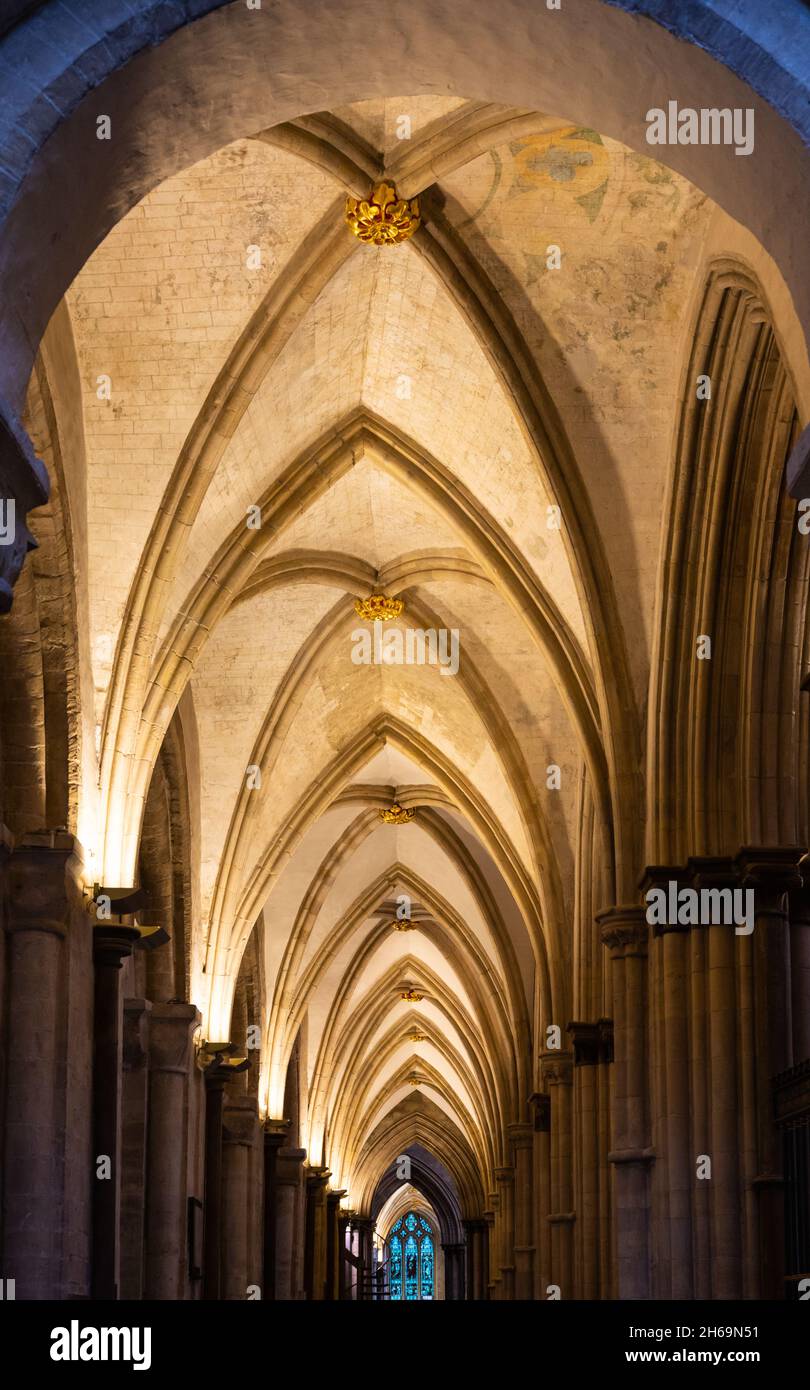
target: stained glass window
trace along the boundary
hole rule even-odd
[[[395,1235],[390,1242],[390,1299],[402,1299],[402,1273],[401,1242],[399,1237]],[[398,1222],[398,1226],[402,1224]]]
[[[433,1299],[433,1272],[434,1264],[432,1240],[429,1235],[425,1235],[421,1243],[421,1281],[420,1298],[425,1299]]]
[[[435,1258],[431,1224],[424,1218],[411,1211],[394,1224],[388,1239],[390,1299],[401,1301],[433,1300],[435,1293]]]
[[[407,1240],[405,1247],[405,1299],[409,1301],[419,1300],[419,1276],[417,1243],[411,1234]]]

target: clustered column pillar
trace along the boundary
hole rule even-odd
[[[797,1065],[810,1058],[810,857],[806,857],[800,865],[804,886],[794,889],[790,896],[790,935],[791,989],[793,1044],[793,1064]]]
[[[222,1183],[223,1206],[222,1241],[224,1280],[223,1297],[231,1302],[248,1298],[248,1288],[255,1283],[251,1266],[249,1224],[260,1215],[251,1199],[251,1159],[255,1148],[258,1117],[255,1102],[251,1095],[225,1096],[222,1137],[223,1142]]]
[[[264,1126],[263,1140],[264,1196],[263,1267],[263,1298],[268,1302],[284,1295],[277,1294],[278,1262],[277,1256],[278,1244],[278,1195],[277,1191],[278,1173],[278,1152],[284,1144],[289,1130],[289,1123],[286,1119],[274,1120],[267,1119]]]
[[[314,1167],[307,1169],[306,1180],[305,1276],[305,1286],[308,1298],[315,1301],[323,1300],[326,1296],[327,1256],[327,1186],[331,1170]]]
[[[574,1057],[573,1078],[573,1119],[575,1147],[578,1156],[574,1263],[575,1273],[574,1283],[577,1297],[590,1300],[607,1297],[603,1272],[609,1265],[609,1250],[604,1250],[609,1226],[604,1218],[609,1199],[603,1169],[607,1168],[607,1147],[600,1145],[600,1126],[609,1121],[608,1095],[610,1080],[608,1068],[613,1056],[613,1021],[603,1018],[592,1022],[572,1022],[567,1029],[572,1041]]]
[[[508,1130],[514,1161],[514,1297],[520,1300],[530,1300],[533,1296],[533,1267],[535,1251],[533,1229],[533,1165],[532,1161],[533,1129],[529,1124],[511,1124]]]
[[[621,1299],[646,1299],[650,1297],[649,1204],[649,1166],[653,1156],[649,1146],[647,1092],[646,972],[649,929],[644,908],[637,906],[619,906],[598,914],[602,941],[610,950],[614,1023],[614,1054],[612,1102],[612,1150],[608,1158],[614,1166],[614,1184],[617,1252],[617,1296]]]
[[[372,1218],[355,1216],[353,1224],[358,1233],[358,1254],[359,1262],[357,1272],[357,1281],[358,1299],[368,1298],[372,1297],[373,1261],[373,1240],[374,1222]]]
[[[147,1299],[181,1299],[186,1291],[186,1241],[188,1180],[187,1176],[190,1087],[194,1063],[192,1038],[200,1018],[195,1006],[185,1003],[158,1003],[151,1007],[149,1034],[148,1178],[146,1292]]]
[[[483,1256],[485,1300],[494,1300],[497,1296],[497,1286],[492,1273],[497,1261],[496,1234],[496,1216],[493,1204],[497,1201],[494,1194],[490,1194],[491,1207],[483,1213],[484,1228],[482,1246]]]
[[[690,1115],[689,979],[690,925],[674,920],[654,924],[650,949],[649,984],[651,1046],[651,1127],[657,1153],[652,1174],[652,1207],[656,1217],[651,1239],[652,1295],[663,1298],[692,1298],[693,1282],[691,1213],[694,1184],[693,1143]],[[645,892],[654,889],[669,896],[673,883],[676,892],[690,880],[685,866],[651,866],[646,869],[640,885]]]
[[[123,1043],[121,1239],[121,1258],[120,1291],[123,1300],[138,1300],[144,1298],[144,1231],[146,1210],[149,1073],[148,1067],[150,1002],[144,999],[125,999],[124,1004]]]
[[[6,861],[6,922],[8,997],[3,1182],[3,1273],[15,1280],[18,1299],[54,1299],[62,1296],[60,1235],[64,1205],[62,1162],[64,1157],[66,1118],[76,1139],[83,1119],[79,1113],[66,1117],[67,1024],[67,939],[72,912],[81,910],[81,850],[73,836],[60,832],[38,832],[26,835]],[[117,1183],[117,1168],[110,1185]]]
[[[444,1295],[445,1301],[456,1301],[464,1299],[464,1258],[465,1246],[461,1243],[450,1243],[442,1245],[445,1261],[445,1280]]]
[[[483,1298],[482,1279],[481,1230],[483,1224],[480,1219],[469,1219],[462,1222],[465,1235],[466,1243],[465,1247],[466,1255],[465,1297],[469,1302]]]
[[[123,1028],[122,1024],[121,967],[140,935],[138,928],[105,924],[94,927],[94,960],[95,966],[93,1087],[95,1176],[93,1191],[93,1298],[103,1300],[118,1299],[120,1243]]]
[[[340,1200],[345,1194],[345,1190],[333,1190],[327,1192],[326,1205],[326,1267],[325,1298],[331,1301],[340,1300],[344,1258],[340,1238]]]
[[[570,1054],[553,1051],[542,1054],[541,1062],[542,1083],[550,1098],[550,1210],[548,1218],[550,1233],[550,1285],[558,1287],[562,1298],[570,1298],[573,1294],[573,1226],[575,1218],[573,1208],[572,1139],[572,1102],[573,1062]]]
[[[222,1134],[224,1090],[229,1075],[214,1060],[205,1073],[205,1173],[203,1243],[203,1297],[207,1300],[219,1300],[221,1296],[221,1226],[222,1204]]]
[[[773,1079],[792,1065],[793,1045],[790,943],[786,895],[801,888],[802,880],[798,868],[801,852],[793,848],[743,848],[736,859],[744,887],[754,890],[755,929],[753,936],[754,966],[754,1016],[757,1045],[755,1051],[758,1099],[758,1172],[754,1181],[759,1218],[761,1286],[759,1296],[768,1299],[784,1299],[784,1180],[781,1140],[775,1121]]]
[[[711,1253],[711,1297],[736,1300],[742,1296],[742,1238],[740,1168],[740,1099],[748,1087],[745,1079],[746,1049],[738,1050],[737,964],[740,957],[749,949],[730,923],[718,921],[693,926],[692,931],[704,935],[707,1075],[712,1079],[707,1107],[708,1157],[711,1162],[711,1181],[693,1176],[702,1150],[688,1156],[691,1186],[707,1189],[710,1222],[709,1233]],[[704,890],[732,891],[738,882],[733,861],[724,857],[690,857],[688,863],[692,884],[699,893]],[[676,1160],[679,1154],[675,1118],[667,1139]],[[680,935],[667,929],[664,940]],[[682,1274],[681,1287],[687,1287]]]
[[[303,1196],[303,1162],[306,1156],[306,1149],[280,1147],[275,1155],[275,1191],[276,1195],[275,1232],[275,1300],[296,1301],[301,1295],[300,1249],[303,1244],[302,1200]]]
[[[550,1176],[551,1160],[551,1107],[550,1096],[542,1091],[530,1095],[529,1102],[533,1119],[533,1144],[532,1155],[533,1169],[535,1258],[534,1263],[534,1287],[533,1296],[535,1300],[545,1300],[548,1296],[548,1288],[551,1283],[551,1232],[549,1221],[551,1210],[551,1180]]]
[[[495,1170],[495,1176],[498,1187],[499,1236],[498,1234],[500,1278],[499,1298],[510,1301],[514,1298],[514,1169],[510,1166],[504,1166]]]

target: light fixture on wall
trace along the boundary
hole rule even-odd
[[[196,1056],[197,1066],[208,1077],[225,1078],[245,1072],[249,1067],[249,1061],[246,1055],[237,1053],[235,1044],[229,1041],[222,1042],[203,1040],[200,1044]]]
[[[355,236],[365,243],[380,246],[400,244],[411,237],[421,223],[419,198],[403,199],[398,198],[396,186],[383,180],[374,186],[367,200],[347,197],[345,216],[347,224]]]
[[[404,604],[403,600],[380,593],[376,593],[363,599],[357,598],[354,603],[355,610],[359,617],[366,621],[379,621],[386,622],[400,616],[403,610]]]
[[[163,926],[153,921],[143,921],[144,915],[150,916],[149,897],[144,887],[110,887],[93,883],[92,888],[85,888],[86,910],[93,920],[97,931],[126,928],[139,932],[138,938],[134,940],[134,949],[153,950],[171,941],[169,935]],[[136,913],[142,918],[139,922],[134,920]]]
[[[394,801],[390,808],[380,810],[379,815],[381,820],[387,824],[402,825],[410,823],[414,818],[414,811],[411,809],[406,809],[401,806],[399,802]]]

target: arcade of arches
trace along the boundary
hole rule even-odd
[[[724,194],[730,176],[769,157],[718,148],[690,172],[578,98],[526,101],[519,76],[497,93],[388,70],[385,94],[300,80],[276,121],[262,112],[166,163],[144,141],[137,178],[107,197],[119,115],[159,85],[151,67],[213,20],[209,15],[110,73],[50,138],[95,146],[74,241],[26,264],[33,289],[14,293],[19,390],[4,367],[3,482],[15,452],[28,459],[27,523],[36,546],[5,580],[0,636],[2,1267],[22,1298],[511,1299],[786,1298],[810,1271],[810,762],[808,544],[785,476],[810,408],[810,375],[796,271]],[[346,195],[364,200],[383,178],[420,205],[421,225],[400,245],[365,245],[346,226]],[[751,924],[646,919],[648,889],[750,891]],[[25,218],[61,196],[48,144],[9,214],[3,276],[22,251]],[[687,46],[652,23],[594,3],[629,41]],[[736,77],[695,49],[755,106],[764,131],[776,115]],[[191,46],[187,101],[210,101],[197,71]],[[372,594],[391,599],[383,622],[361,605]],[[10,30],[0,54],[39,19],[29,14]],[[97,139],[97,114],[110,108],[110,144]]]

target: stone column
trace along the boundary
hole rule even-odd
[[[306,1156],[306,1149],[281,1147],[275,1153],[275,1188],[276,1196],[275,1235],[275,1287],[274,1296],[276,1300],[291,1301],[298,1299],[299,1287],[296,1271],[299,1247],[302,1241],[300,1213],[303,1178],[303,1161]]]
[[[328,1169],[314,1167],[307,1169],[306,1178],[305,1274],[305,1287],[308,1300],[321,1301],[326,1297],[327,1209],[327,1196],[326,1191],[330,1173]]]
[[[514,1297],[515,1268],[514,1257],[514,1180],[515,1174],[512,1166],[504,1166],[494,1171],[499,1193],[498,1210],[500,1215],[499,1226],[499,1253],[501,1284],[499,1295],[503,1300],[512,1301]]]
[[[441,1246],[445,1256],[445,1284],[444,1295],[445,1301],[457,1301],[465,1299],[464,1263],[465,1247],[464,1243],[452,1243]]]
[[[810,1058],[810,856],[799,865],[803,880],[803,887],[790,893],[790,944],[793,1063],[797,1065]]]
[[[511,1124],[508,1129],[514,1164],[514,1297],[520,1300],[530,1300],[533,1295],[533,1265],[534,1259],[532,1154],[534,1130],[530,1124]]]
[[[690,1155],[690,1186],[708,1186],[711,1236],[711,1296],[716,1299],[739,1299],[743,1292],[740,1162],[741,1143],[740,1122],[740,1097],[743,1092],[741,1070],[745,1062],[738,1046],[737,969],[738,941],[733,924],[721,920],[692,927],[706,936],[707,985],[706,1002],[708,1027],[708,1073],[712,1081],[709,1108],[709,1145],[706,1152],[712,1163],[710,1184],[695,1176],[698,1153]],[[733,861],[722,857],[690,857],[688,864],[692,885],[700,893],[705,890],[732,892],[739,884]]]
[[[489,1209],[485,1214],[488,1224],[488,1297],[495,1302],[503,1298],[502,1278],[503,1250],[503,1227],[500,1206],[500,1195],[496,1192],[489,1193]]]
[[[123,1030],[122,1164],[121,1221],[121,1299],[138,1301],[144,1297],[147,1119],[149,1085],[148,1064],[150,1003],[143,999],[125,999],[124,1003]]]
[[[791,1010],[790,946],[786,895],[802,887],[798,865],[803,853],[795,848],[744,847],[736,858],[744,888],[754,890],[754,1006],[757,1046],[755,1050],[758,1088],[758,1147],[759,1171],[755,1180],[759,1218],[761,1286],[760,1297],[779,1300],[785,1297],[784,1206],[784,1181],[781,1138],[774,1119],[774,1078],[792,1065],[793,1032]]]
[[[246,1300],[249,1286],[254,1282],[250,1265],[249,1223],[253,1220],[259,1221],[260,1213],[251,1201],[250,1184],[250,1157],[255,1144],[258,1119],[254,1098],[245,1094],[233,1097],[226,1094],[223,1113],[222,1206],[222,1295],[225,1300],[234,1301]]]
[[[690,925],[675,920],[658,923],[652,928],[652,959],[655,981],[650,987],[653,996],[650,1008],[651,1029],[655,1030],[651,1084],[653,1137],[656,1159],[653,1171],[653,1222],[656,1235],[652,1295],[663,1298],[686,1299],[693,1297],[692,1198],[696,1182],[690,1128],[689,1023],[689,989]],[[640,885],[643,890],[657,889],[670,897],[670,883],[676,884],[675,893],[689,884],[693,874],[684,866],[651,866],[646,869]]]
[[[221,1252],[223,1125],[224,1089],[230,1075],[214,1061],[205,1073],[205,1170],[203,1248],[203,1299],[218,1301],[221,1297]]]
[[[495,1249],[495,1211],[491,1209],[483,1212],[482,1254],[483,1300],[492,1300],[495,1296],[495,1286],[491,1272],[496,1259],[497,1253]]]
[[[468,1220],[463,1222],[466,1238],[466,1300],[471,1301],[477,1301],[480,1297],[480,1267],[481,1263],[480,1240],[480,1222],[475,1220]]]
[[[475,1223],[474,1236],[475,1258],[475,1299],[479,1301],[486,1301],[488,1292],[488,1254],[487,1250],[488,1232],[487,1222],[482,1218],[478,1218]]]
[[[340,1210],[338,1217],[338,1237],[340,1247],[343,1253],[342,1258],[339,1298],[343,1301],[356,1301],[357,1295],[356,1286],[358,1253],[357,1255],[358,1239],[354,1223],[354,1211],[350,1209]]]
[[[569,1053],[555,1051],[544,1053],[541,1058],[541,1073],[544,1090],[550,1095],[551,1125],[551,1211],[548,1218],[551,1241],[551,1284],[559,1286],[562,1298],[571,1298],[573,1294],[573,1227],[575,1219],[573,1207],[572,1128],[573,1059]]]
[[[649,1299],[650,1293],[649,1194],[649,1167],[653,1157],[649,1141],[649,1120],[647,1086],[647,1020],[646,973],[649,930],[643,906],[618,906],[597,914],[603,944],[609,947],[612,977],[614,1020],[614,1052],[612,1106],[612,1150],[608,1158],[614,1166],[614,1182],[617,1252],[617,1296],[621,1299]]]
[[[339,1223],[341,1198],[346,1195],[345,1190],[327,1191],[326,1244],[326,1269],[325,1298],[330,1301],[339,1301],[342,1283],[343,1267],[343,1252],[340,1245]]]
[[[358,1251],[359,1263],[357,1273],[358,1298],[370,1299],[373,1273],[373,1238],[374,1222],[371,1217],[362,1217],[355,1215],[353,1224],[358,1233]]]
[[[146,1231],[146,1298],[157,1300],[180,1300],[186,1292],[187,1187],[190,1087],[194,1058],[192,1037],[201,1019],[195,1007],[185,1003],[152,1004],[149,1043],[149,1075],[148,1192]]]
[[[81,1116],[65,1116],[68,1053],[66,941],[71,915],[81,904],[81,848],[73,836],[60,832],[36,832],[25,836],[6,861],[6,954],[8,1003],[5,1070],[6,1090],[3,1167],[3,1274],[15,1278],[17,1299],[55,1299],[62,1296],[61,1281],[66,1117],[76,1142]]]
[[[577,1297],[590,1300],[606,1296],[600,1286],[600,1240],[601,1236],[599,1127],[600,1123],[600,1066],[611,1063],[613,1054],[613,1030],[611,1020],[600,1019],[593,1023],[573,1022],[566,1029],[571,1037],[574,1057],[573,1083],[574,1089],[574,1125],[578,1158],[578,1189],[574,1203],[577,1214],[576,1229],[575,1287]]]
[[[282,1119],[275,1120],[267,1119],[264,1126],[263,1142],[264,1196],[263,1261],[263,1297],[267,1302],[276,1300],[278,1199],[277,1194],[277,1157],[279,1149],[285,1144],[289,1130],[289,1121]]]
[[[534,1287],[533,1296],[535,1300],[546,1300],[548,1287],[551,1283],[551,1231],[549,1223],[551,1212],[551,1105],[550,1096],[543,1092],[535,1092],[529,1099],[533,1125],[533,1192],[535,1260],[534,1265]]]
[[[94,1000],[94,1055],[93,1070],[94,1158],[97,1168],[93,1190],[93,1297],[97,1300],[113,1300],[119,1297],[121,1161],[123,1015],[120,976],[122,962],[129,957],[140,935],[137,928],[106,923],[95,925],[93,938],[95,973]],[[103,1156],[110,1161],[110,1177],[100,1177],[98,1168]]]

